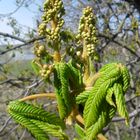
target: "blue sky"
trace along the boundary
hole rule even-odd
[[[32,3],[28,9],[24,7],[21,7],[17,12],[12,15],[12,17],[16,18],[19,23],[19,24],[31,27],[32,28],[34,28],[36,24],[35,21],[35,15],[39,14],[38,13],[38,5],[37,7],[38,3],[40,6],[41,4],[43,1],[44,0],[31,0],[36,2]],[[17,0],[0,0],[0,15],[7,14],[14,11],[16,8],[15,1]],[[10,33],[11,31],[11,29],[10,28],[6,26],[6,22],[8,21],[7,18],[3,17],[0,20],[0,32],[6,32]]]

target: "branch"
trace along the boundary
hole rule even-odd
[[[11,38],[17,40],[21,42],[26,43],[26,40],[23,39],[15,36],[8,33],[6,33],[0,32],[1,37],[2,36]]]
[[[116,44],[120,46],[121,46],[127,50],[135,56],[140,60],[140,56],[134,51],[129,48],[124,44],[118,41],[114,40],[115,38],[115,36],[110,37],[100,33],[99,34],[98,36],[101,37],[103,37],[107,39],[111,42],[111,41]],[[102,49],[102,48],[101,47],[101,49]]]
[[[21,1],[20,5],[17,7],[15,8],[17,9],[15,9],[11,12],[5,14],[1,14],[0,12],[0,16],[4,16],[2,17],[6,16],[10,16],[18,11],[23,5],[26,0],[22,0],[24,1]]]
[[[133,112],[129,114],[129,118],[133,118],[134,117],[140,113],[140,108],[138,108],[138,109],[133,111]],[[126,120],[124,118],[116,117],[112,119],[112,122],[117,122]]]
[[[13,117],[9,117],[5,122],[1,129],[0,128],[0,133],[2,133],[4,129],[5,129],[12,118]]]
[[[18,45],[17,45],[14,47],[4,51],[0,52],[0,55],[2,55],[13,50],[18,49],[22,47],[33,43],[37,40],[41,40],[45,38],[43,37],[37,37],[39,38],[34,38],[30,40],[25,42],[25,43]]]
[[[140,1],[138,0],[124,0],[127,2],[131,5],[133,5],[135,9],[137,9],[140,14]]]

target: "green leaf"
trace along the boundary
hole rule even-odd
[[[37,139],[35,140],[49,140],[49,138],[47,134],[41,129],[36,125],[30,121],[30,119],[23,116],[19,114],[17,114],[17,113],[10,110],[9,109],[9,113],[16,122],[20,124],[24,127],[27,128],[28,131],[32,133],[31,134]]]
[[[70,86],[72,90],[79,90],[77,89],[81,90],[80,89],[83,85],[82,76],[81,71],[76,67],[76,63],[72,60],[70,60],[67,65],[68,65],[69,69],[69,73],[70,73],[69,77],[70,81],[68,82],[70,82]]]
[[[78,134],[81,139],[83,139],[85,137],[85,133],[83,128],[77,124],[75,124],[75,130],[77,134]]]
[[[124,67],[121,68],[122,77],[123,83],[123,88],[124,92],[126,92],[130,84],[130,77],[128,69],[124,66]]]
[[[56,137],[62,140],[68,140],[68,138],[64,132],[62,132],[62,130],[60,126],[49,124],[42,121],[38,121],[38,120],[31,119],[30,121],[36,125],[41,129],[48,134],[49,134],[54,137]]]
[[[61,89],[61,93],[60,93],[63,98],[65,102],[66,107],[67,105],[68,112],[72,111],[71,110],[71,106],[72,100],[71,102],[72,99],[70,95],[69,84],[69,76],[70,78],[69,68],[67,64],[62,62],[60,63],[59,64],[59,71],[60,75]]]
[[[101,83],[102,79],[100,78],[97,80],[92,91],[92,94],[90,94],[88,99],[85,105],[84,111],[84,115],[85,127],[88,127],[95,123],[98,119],[101,111],[102,110],[102,106],[104,103],[105,98],[107,93],[107,89],[111,87],[113,83],[117,80],[117,77],[113,77],[115,78],[110,79],[103,83]]]
[[[92,94],[91,91],[84,91],[80,93],[76,98],[76,103],[79,104],[85,104],[90,94]]]
[[[29,118],[35,119],[50,123],[51,124],[59,125],[63,128],[65,127],[64,123],[60,118],[55,115],[57,114],[50,113],[41,108],[39,108],[30,104],[28,104],[24,102],[16,100],[17,101],[14,101],[10,102],[8,106],[8,110],[10,110],[26,117]]]
[[[36,75],[39,74],[40,69],[38,65],[32,61],[31,63],[31,67],[32,67]]]
[[[87,128],[85,132],[86,134],[86,139],[91,140],[95,139],[98,133],[101,133],[103,128],[110,122],[114,115],[116,111],[114,107],[110,106],[107,102],[104,102],[104,105],[102,107],[102,111],[101,111],[98,119],[94,124]]]
[[[125,118],[126,119],[126,123],[128,126],[129,122],[129,118],[125,103],[124,93],[123,92],[123,88],[121,84],[119,83],[115,83],[114,86],[114,92],[117,108],[117,110],[121,117]]]
[[[112,106],[116,107],[116,106],[113,100],[113,95],[114,93],[113,88],[109,88],[107,92],[106,99],[107,102]]]
[[[69,69],[66,63],[62,62],[55,64],[54,79],[54,83],[56,94],[57,99],[58,103],[59,114],[61,119],[63,119],[71,112],[72,106],[72,98],[70,94],[69,85]]]

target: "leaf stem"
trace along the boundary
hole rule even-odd
[[[56,97],[57,96],[53,93],[40,93],[42,94],[37,94],[24,97],[25,98],[20,99],[20,101],[33,100],[35,99],[47,97],[48,98],[55,99]]]
[[[101,75],[99,72],[95,74],[94,75],[89,77],[86,82],[86,84],[85,82],[86,87],[93,87],[93,86],[96,81]]]
[[[87,50],[85,40],[83,40],[83,51],[82,56],[84,67],[83,80],[85,81],[89,78],[90,74],[89,63],[89,57],[87,53]]]

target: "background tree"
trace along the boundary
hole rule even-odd
[[[109,125],[105,130],[110,139],[124,140],[125,139],[133,139],[138,140],[140,136],[139,135],[139,129],[140,125],[139,116],[140,109],[139,108],[139,100],[140,82],[139,78],[140,74],[140,70],[139,66],[140,56],[139,54],[140,50],[139,34],[140,20],[139,22],[140,17],[138,1],[134,0],[126,0],[122,1],[118,0],[89,0],[91,1],[79,0],[75,1],[71,0],[63,0],[66,9],[65,22],[64,28],[67,28],[68,32],[73,35],[77,32],[78,22],[80,17],[82,13],[82,9],[88,5],[92,6],[97,19],[98,38],[99,42],[97,49],[99,53],[99,59],[96,63],[96,71],[104,64],[109,62],[118,61],[126,64],[130,71],[131,77],[131,87],[126,95],[127,103],[126,101],[129,111],[129,115],[131,119],[130,126],[129,128],[123,125],[124,120],[117,117],[113,119],[114,125]],[[16,74],[12,72],[20,68],[21,64],[19,61],[11,64],[11,61],[14,57],[16,53],[13,53],[19,51],[24,53],[25,49],[23,48],[32,48],[34,40],[43,40],[43,38],[38,36],[36,28],[40,22],[40,18],[37,18],[36,25],[34,29],[30,29],[23,31],[20,26],[17,22],[12,16],[20,7],[25,6],[29,8],[32,3],[36,3],[36,0],[23,0],[19,1],[16,1],[17,8],[12,12],[5,15],[0,15],[1,19],[8,16],[9,21],[9,25],[14,31],[10,33],[0,32],[2,46],[0,47],[1,63],[0,67],[1,79],[0,85],[2,98],[1,100],[2,108],[0,116],[1,122],[2,122],[1,127],[0,135],[3,139],[14,135],[15,139],[19,139],[18,137],[22,137],[20,139],[24,139],[25,135],[25,131],[20,133],[16,136],[17,130],[16,132],[17,126],[9,119],[7,119],[7,115],[5,107],[8,102],[13,99],[29,95],[33,92],[36,93],[40,91],[44,92],[52,90],[51,88],[43,84],[42,80],[34,75],[31,69],[27,74],[27,68],[30,69],[30,66],[26,67],[29,63],[26,61],[24,61],[24,72],[21,67],[21,71]],[[66,41],[64,45],[71,46],[76,46],[75,42],[71,41]],[[38,14],[37,12],[37,17],[42,14],[42,9],[41,4],[38,6],[40,10]],[[21,52],[20,58],[23,54]],[[11,57],[9,54],[12,52]],[[13,91],[14,89],[14,93],[10,93]],[[15,66],[15,69],[12,67]]]

